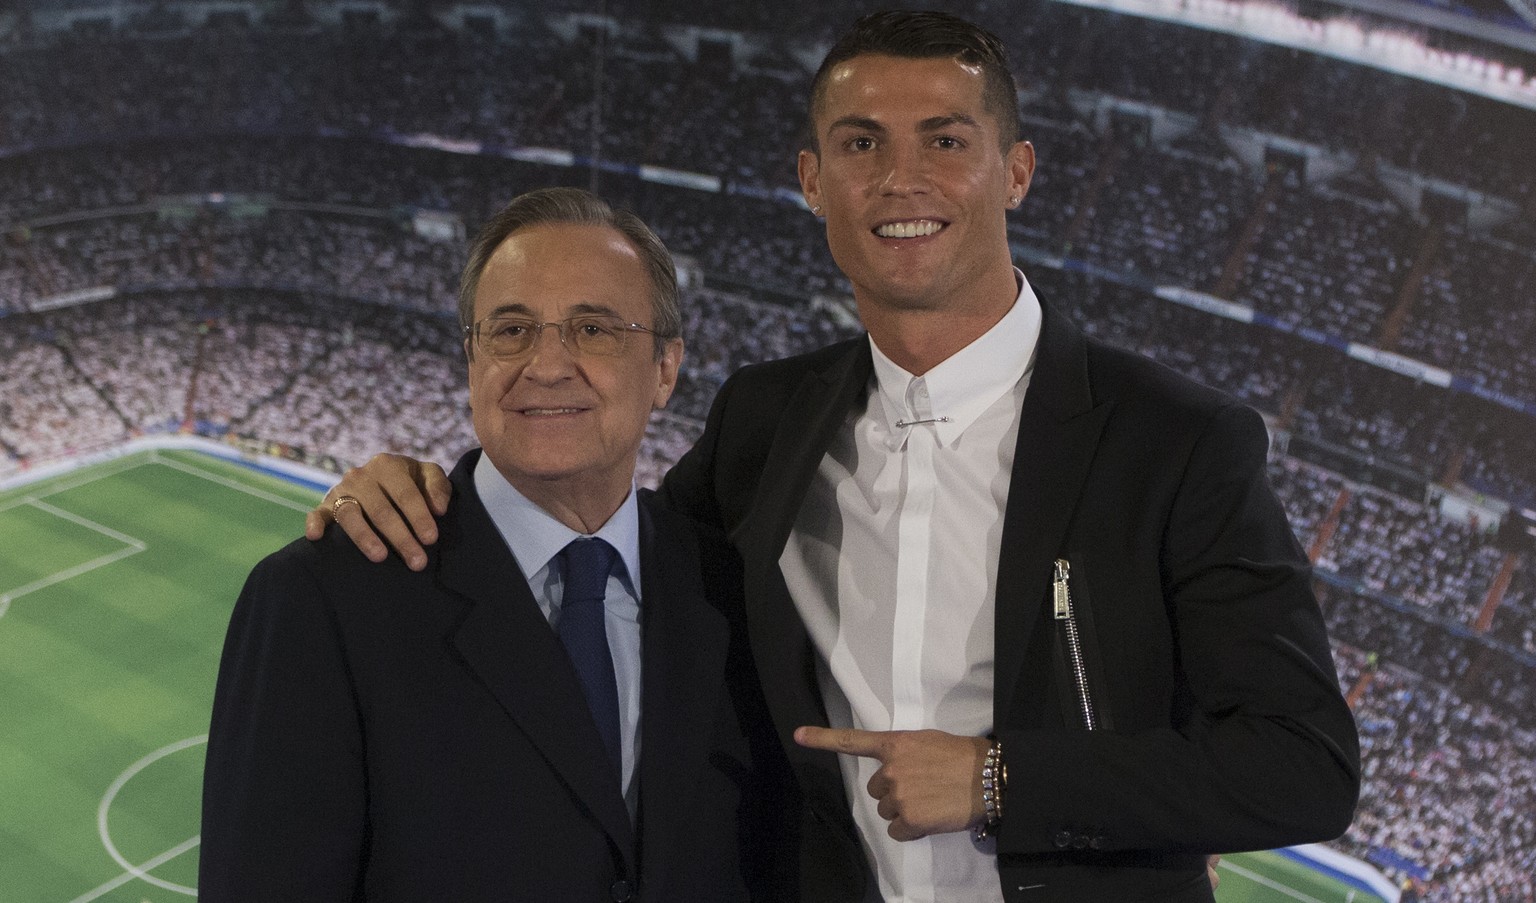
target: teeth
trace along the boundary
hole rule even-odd
[[[540,408],[536,409],[527,409],[524,413],[528,415],[549,415],[577,413],[580,409],[574,408]]]
[[[882,225],[875,230],[876,234],[882,237],[895,238],[914,238],[934,234],[942,228],[942,223],[930,220],[916,220]]]

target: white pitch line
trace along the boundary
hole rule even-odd
[[[104,795],[98,808],[97,819],[99,837],[104,847],[113,860],[131,877],[140,879],[158,887],[196,897],[196,889],[173,883],[153,876],[149,870],[167,860],[158,858],[141,866],[136,866],[125,857],[113,842],[108,823],[109,810],[117,795],[130,780],[143,770],[166,756],[207,742],[208,735],[204,734],[175,742],[145,755],[131,765],[113,781]],[[183,851],[200,842],[200,834],[172,850]]]
[[[179,856],[200,844],[200,834],[145,862],[135,869],[139,872],[146,872]],[[88,903],[139,877],[134,871],[129,871],[76,898],[69,903]]]
[[[35,500],[67,491],[150,464],[149,459],[137,460],[130,458],[122,458],[91,467],[87,474],[80,478],[62,481],[41,492],[33,493],[0,504],[0,512],[29,503]]]
[[[42,578],[29,584],[0,594],[0,618],[6,614],[12,601],[30,593],[99,568],[146,550],[146,544],[140,540],[88,519],[45,502],[36,497],[28,497],[20,500],[17,504],[26,504],[59,518],[66,520],[123,543],[127,547]]]
[[[1326,903],[1322,901],[1266,877],[1258,873],[1224,860],[1218,865],[1219,869],[1228,870],[1304,903]]]
[[[127,545],[136,547],[140,552],[146,548],[145,544],[140,540],[117,531],[98,523],[35,498],[28,500],[32,506],[59,517],[103,534]]]
[[[33,592],[115,562],[146,550],[142,542],[135,545],[56,573],[27,585],[0,595],[0,618],[4,615],[12,601]]]
[[[226,477],[171,459],[156,455],[154,462],[210,481],[289,508],[307,513],[312,509],[312,505],[301,503],[239,483]]]
[[[145,550],[143,542],[99,524],[41,501],[42,497],[82,486],[99,479],[151,463],[160,464],[285,507],[307,513],[311,506],[245,485],[218,474],[162,456],[152,451],[149,458],[115,470],[55,486],[42,493],[32,494],[0,505],[0,512],[22,505],[29,505],[84,526],[125,543],[130,547],[93,560],[0,595],[0,618],[5,615],[12,601],[22,596]]]

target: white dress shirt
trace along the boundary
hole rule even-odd
[[[635,492],[632,488],[622,505],[596,533],[591,535],[606,540],[618,553],[624,572],[610,574],[605,597],[605,629],[615,670],[620,718],[623,793],[633,819],[637,802],[632,780],[640,749],[641,656],[639,518]],[[587,535],[572,530],[517,491],[482,453],[474,472],[475,488],[523,573],[540,608],[554,629],[558,627],[563,593],[563,572],[554,559],[572,541]]]
[[[779,563],[817,653],[820,687],[832,726],[878,731],[933,728],[964,736],[983,736],[992,730],[995,596],[1000,543],[1022,402],[1041,325],[1040,305],[1020,272],[1020,293],[1010,311],[991,330],[919,378],[905,372],[873,345],[874,373],[864,408],[851,412],[818,468]],[[977,845],[967,831],[894,842],[865,787],[880,764],[876,759],[840,756],[843,779],[866,854],[877,876],[880,895],[889,903],[1003,900],[991,841]]]

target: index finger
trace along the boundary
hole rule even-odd
[[[434,462],[421,462],[417,476],[417,482],[434,514],[441,516],[446,514],[452,493],[452,484],[444,470]]]
[[[437,525],[433,513],[445,513],[452,486],[438,465],[401,456],[380,454],[360,469],[351,470],[344,478],[344,484],[370,490],[369,497],[362,497],[362,510],[373,523],[374,529],[398,552],[410,559],[406,552],[418,552],[421,546],[433,544],[437,538]],[[373,480],[373,487],[363,487],[363,476]],[[382,498],[377,505],[372,499],[374,488]]]
[[[886,748],[886,733],[852,729],[838,729],[813,726],[801,726],[794,732],[794,739],[801,746],[844,754],[867,757],[882,758]]]

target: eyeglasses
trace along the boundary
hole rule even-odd
[[[472,337],[478,349],[489,356],[503,358],[513,357],[529,352],[545,327],[554,327],[567,350],[579,355],[614,356],[624,352],[630,333],[641,332],[664,338],[671,338],[642,325],[625,322],[618,317],[605,315],[585,315],[554,322],[539,322],[521,317],[490,316],[466,328],[464,333]]]

